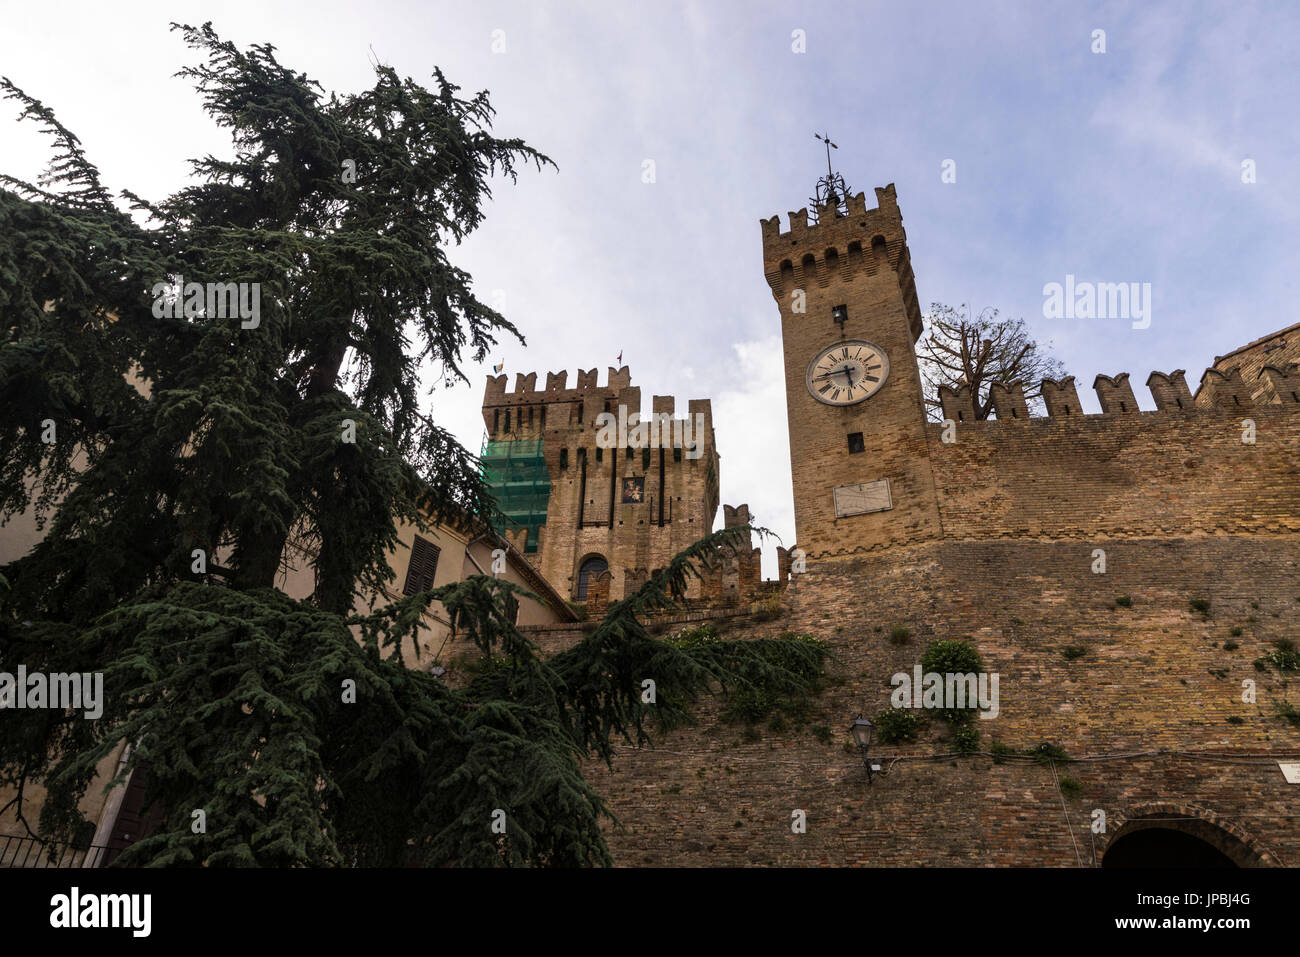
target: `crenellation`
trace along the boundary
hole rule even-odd
[[[665,414],[671,418],[675,413],[675,397],[671,396],[666,396],[654,395],[652,398],[652,414],[656,416]]]
[[[532,393],[536,391],[537,372],[525,373],[517,373],[516,380],[515,393],[519,394],[526,393]]]
[[[1146,384],[1152,395],[1158,410],[1191,411],[1194,407],[1193,397],[1185,380],[1185,370],[1180,369],[1166,375],[1159,372],[1151,372]]]
[[[702,415],[707,428],[711,429],[712,425],[711,400],[706,398],[688,400],[688,413],[692,420],[698,414]]]
[[[1195,403],[1199,408],[1224,412],[1245,411],[1254,407],[1252,392],[1243,380],[1240,367],[1234,366],[1225,372],[1214,368],[1207,369],[1202,377],[1200,385],[1194,399]]]
[[[1138,406],[1132,390],[1128,373],[1125,372],[1113,377],[1099,374],[1094,380],[1093,387],[1097,394],[1103,414],[1124,414],[1138,411]]]
[[[586,371],[579,369],[577,372],[577,382],[576,387],[577,391],[583,392],[597,388],[597,377],[598,369],[594,368]]]
[[[546,392],[567,391],[567,380],[568,374],[567,370],[563,370],[553,373],[547,373],[546,388]]]
[[[947,385],[939,385],[938,395],[944,419],[960,423],[971,422],[975,421],[973,398],[969,384],[963,382],[955,389]]]
[[[1255,396],[1257,404],[1279,404],[1286,407],[1294,407],[1300,404],[1300,363],[1290,363],[1284,368],[1277,365],[1265,365],[1261,370],[1259,377],[1263,387]]]
[[[990,387],[990,398],[998,421],[1027,420],[1030,416],[1022,382],[1016,381],[1011,383],[993,382]]]
[[[808,209],[804,207],[797,211],[789,211],[787,214],[790,230],[784,235],[789,239],[796,242],[805,239],[810,228]]]
[[[739,506],[733,506],[724,504],[724,527],[729,528],[747,525],[751,523],[751,518],[749,508],[747,504],[743,504]]]
[[[1300,363],[1287,363],[1285,367],[1267,365],[1260,368],[1257,383],[1253,385],[1243,380],[1240,369],[1224,371],[1208,368],[1195,398],[1187,386],[1184,369],[1168,373],[1152,372],[1146,383],[1154,399],[1157,412],[1188,413],[1197,411],[1234,412],[1269,406],[1300,406]],[[1058,380],[1046,376],[1040,381],[1040,392],[1049,418],[1088,416],[1081,409],[1074,376],[1066,376]],[[1102,415],[1139,412],[1126,372],[1116,376],[1098,375],[1094,383],[1102,408]],[[1021,384],[991,383],[989,394],[997,421],[1029,418]],[[937,395],[944,419],[962,423],[974,421],[973,397],[967,384],[956,386],[939,385]]]
[[[607,375],[608,388],[615,391],[619,391],[628,388],[631,383],[631,379],[629,367],[625,365],[616,369],[613,367],[608,367],[608,377]]]
[[[1040,383],[1040,391],[1049,417],[1083,415],[1074,376],[1068,375],[1059,380],[1044,376]]]
[[[897,231],[900,221],[895,191],[892,185],[876,188],[877,208],[866,208],[865,194],[861,192],[847,197],[847,215],[838,213],[832,206],[818,209],[818,222],[810,223],[808,207],[788,212],[789,230],[781,233],[779,216],[760,221],[765,249],[769,259],[789,258],[791,249],[823,236],[829,238],[825,245],[840,248],[841,243],[828,241],[830,237],[855,236],[865,231],[868,238],[876,234],[887,235]],[[846,248],[848,239],[843,242]]]

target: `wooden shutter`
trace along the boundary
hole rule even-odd
[[[408,595],[429,589],[433,587],[440,549],[428,541],[417,535],[413,542],[403,593]]]

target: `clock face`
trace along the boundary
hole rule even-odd
[[[806,385],[811,395],[820,402],[835,406],[847,406],[861,402],[875,394],[884,385],[889,373],[889,361],[883,349],[868,341],[857,339],[849,339],[837,342],[823,349],[810,362],[806,375]]]

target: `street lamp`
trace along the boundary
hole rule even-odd
[[[867,770],[869,783],[871,783],[873,772],[881,770],[877,759],[870,757],[868,752],[872,742],[874,731],[874,723],[858,714],[849,730],[860,750],[864,765]]]

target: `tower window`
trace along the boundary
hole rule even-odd
[[[682,462],[682,450],[681,446],[674,446],[673,453],[673,462]]]
[[[648,446],[642,449],[642,467],[643,471],[650,469],[651,450]]]
[[[1121,412],[1127,412],[1126,403],[1122,401],[1119,402],[1120,406]]]
[[[560,455],[559,466],[561,470],[567,469],[568,465],[568,449],[563,447],[560,451]]]
[[[847,306],[843,304],[832,307],[832,317],[835,322],[843,326],[847,319]]]
[[[865,452],[863,433],[857,432],[848,435],[848,450],[850,454],[855,454]]]
[[[600,463],[603,459],[603,447],[597,446],[596,451],[596,461]]]
[[[586,600],[590,583],[608,570],[608,563],[602,556],[592,556],[584,560],[579,570],[577,592],[577,601],[582,602]]]
[[[433,588],[440,549],[427,540],[417,535],[412,543],[411,552],[403,593],[407,595]]]
[[[505,416],[505,430],[508,434],[511,430],[511,410],[507,410]]]
[[[1176,398],[1175,400],[1178,408],[1183,408],[1180,398]]]

